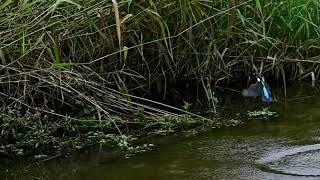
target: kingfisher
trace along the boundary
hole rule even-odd
[[[272,100],[270,88],[268,84],[266,83],[265,79],[262,75],[261,73],[255,73],[256,78],[256,82],[255,84],[251,84],[248,88],[243,90],[242,93],[243,96],[246,97],[257,97],[261,96],[262,100],[262,102],[272,102]]]

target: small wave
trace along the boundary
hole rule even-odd
[[[320,144],[313,144],[315,145],[310,145],[297,147],[274,153],[272,153],[267,156],[260,159],[255,162],[261,170],[269,172],[284,174],[298,176],[320,176]]]

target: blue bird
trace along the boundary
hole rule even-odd
[[[251,84],[248,88],[243,90],[242,93],[243,96],[246,97],[256,97],[261,96],[263,102],[271,102],[272,100],[270,89],[269,85],[266,83],[264,78],[260,73],[256,73],[256,80],[257,80],[255,84]]]

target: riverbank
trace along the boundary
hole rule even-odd
[[[250,119],[246,114],[251,110],[258,110],[261,105],[253,102],[245,103],[240,99],[232,99],[221,116],[237,119],[247,123],[237,127],[214,129],[209,128],[206,132],[187,137],[182,136],[183,133],[166,136],[151,138],[143,142],[155,145],[152,150],[129,158],[119,158],[119,154],[112,152],[108,148],[98,147],[80,150],[67,158],[63,157],[44,162],[35,163],[34,161],[1,161],[0,170],[1,177],[9,179],[65,179],[72,180],[103,179],[107,178],[112,180],[125,179],[154,179],[158,180],[169,179],[224,179],[228,180],[241,179],[253,179],[316,180],[320,177],[304,177],[299,176],[310,172],[310,167],[318,167],[319,163],[318,159],[320,151],[307,149],[303,152],[291,156],[296,148],[319,143],[320,114],[318,110],[320,106],[319,89],[307,85],[303,88],[298,86],[290,87],[286,101],[282,99],[269,105],[271,111],[279,112],[276,118],[262,118],[256,117],[257,113],[251,113],[254,117]],[[259,161],[269,157],[273,159],[274,164],[265,164],[268,168],[262,167]],[[278,153],[290,151],[285,158],[279,157]],[[294,174],[284,175],[289,170],[294,170]],[[276,172],[270,168],[284,168]],[[313,173],[319,173],[319,168],[315,168]],[[281,89],[272,92],[283,92]]]
[[[39,158],[74,149],[80,149],[98,143],[127,148],[138,138],[170,133],[190,128],[205,126],[216,126],[218,120],[204,118],[188,112],[188,106],[206,107],[215,114],[221,100],[219,95],[232,83],[239,83],[238,93],[249,85],[248,78],[254,72],[261,72],[268,83],[274,81],[283,85],[285,94],[289,79],[303,80],[308,79],[313,81],[319,77],[319,31],[320,17],[313,14],[319,14],[320,5],[318,1],[263,1],[258,0],[224,1],[174,1],[170,0],[138,2],[134,1],[78,0],[19,1],[7,1],[0,6],[0,101],[3,114],[1,135],[2,151],[9,156],[24,156],[31,155]],[[35,149],[32,154],[28,149]]]
[[[84,117],[77,119],[73,118],[57,119],[46,116],[35,115],[28,117],[18,117],[14,114],[0,113],[1,129],[1,145],[0,150],[1,154],[7,157],[16,158],[38,159],[42,160],[61,155],[65,155],[71,152],[93,146],[101,145],[108,149],[117,148],[126,155],[132,154],[145,151],[152,147],[152,144],[141,144],[142,139],[145,143],[149,137],[171,135],[175,133],[183,133],[186,135],[196,134],[209,128],[217,128],[225,126],[233,126],[238,125],[241,121],[231,120],[222,120],[218,118],[205,118],[193,117],[187,114],[174,116],[170,115],[156,116],[154,117],[141,115],[133,115],[124,119],[117,116],[110,116],[110,119],[102,119],[100,121],[94,117]]]

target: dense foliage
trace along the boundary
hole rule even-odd
[[[125,0],[121,1],[93,0],[6,0],[0,2],[0,93],[1,111],[11,115],[1,115],[1,151],[10,149],[18,154],[28,153],[24,147],[35,147],[40,153],[51,147],[55,147],[55,151],[60,151],[65,145],[72,148],[79,147],[109,139],[119,142],[126,136],[108,136],[110,129],[116,134],[138,128],[141,132],[158,134],[169,132],[178,125],[198,126],[205,122],[217,123],[188,112],[191,105],[186,97],[192,97],[196,102],[211,106],[214,111],[217,101],[215,88],[225,82],[236,81],[259,69],[267,76],[285,83],[288,78],[302,79],[312,74],[318,77],[320,71],[318,67],[320,42],[320,2],[315,0],[269,0],[265,1],[255,0],[224,1],[202,0],[157,0],[139,1]],[[190,115],[179,117],[175,112],[186,112]],[[127,118],[115,119],[116,115],[127,115]],[[164,104],[171,101],[178,109]],[[194,121],[190,116],[197,117],[199,121]],[[131,116],[142,116],[137,120]]]
[[[153,98],[158,100],[170,98],[179,92],[174,88],[179,80],[186,80],[183,87],[194,81],[192,85],[204,90],[204,95],[211,106],[217,102],[214,96],[214,86],[221,81],[236,80],[255,69],[263,66],[263,72],[272,74],[275,79],[302,78],[312,71],[318,75],[318,56],[320,28],[320,2],[313,0],[291,0],[287,1],[277,0],[262,1],[258,0],[238,1],[158,0],[138,1],[126,0],[122,1],[88,0],[59,0],[55,1],[31,0],[6,0],[0,6],[1,13],[0,18],[1,97],[3,104],[13,107],[22,106],[28,110],[38,108],[50,113],[69,113],[73,107],[94,109],[105,114],[114,111],[121,113],[137,111],[146,100],[139,97]],[[155,110],[148,106],[146,113]]]

